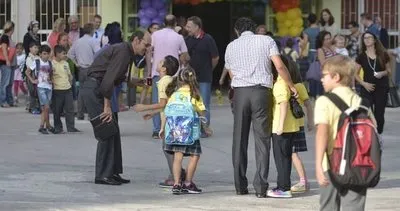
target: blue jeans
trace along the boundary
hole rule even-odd
[[[0,104],[5,104],[7,99],[7,91],[6,91],[11,79],[11,69],[10,67],[5,65],[1,65],[0,68],[1,73],[0,90]]]
[[[394,81],[395,85],[397,85],[399,88],[400,86],[400,63],[396,63],[396,67],[395,78],[395,83]]]
[[[159,100],[158,97],[158,91],[157,82],[159,81],[160,77],[158,76],[154,76],[152,79],[152,104],[157,104]],[[153,133],[157,133],[160,131],[161,127],[161,122],[160,115],[159,113],[155,115],[154,115],[152,119],[153,123]]]
[[[204,82],[200,82],[199,84],[200,94],[202,98],[204,104],[206,108],[206,112],[207,124],[210,125],[210,113],[211,95],[211,83]]]
[[[10,69],[11,70],[10,74],[10,78],[8,86],[6,88],[6,101],[8,105],[14,105],[13,90],[14,74],[14,70]]]

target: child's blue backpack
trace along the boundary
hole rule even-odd
[[[200,120],[198,115],[191,101],[191,98],[186,96],[181,92],[177,91],[171,97],[175,99],[174,101],[168,102],[164,110],[166,118],[165,133],[165,143],[169,145],[192,145],[195,141],[200,139]]]

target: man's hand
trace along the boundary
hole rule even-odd
[[[112,112],[111,107],[107,106],[104,106],[104,108],[103,112],[100,116],[101,120],[104,122],[111,122],[113,117],[112,116]]]
[[[143,104],[137,104],[133,106],[133,110],[136,112],[140,112],[144,111],[145,105]]]
[[[324,173],[321,167],[319,168],[317,168],[316,173],[317,180],[319,184],[321,187],[325,187],[329,185],[329,181],[324,174]]]
[[[143,114],[143,119],[145,120],[149,120],[155,115],[150,113],[149,113],[144,115]]]
[[[219,85],[223,86],[222,85],[224,84],[224,80],[219,80]]]
[[[11,62],[7,60],[6,62],[6,66],[10,66],[9,67],[11,66]]]

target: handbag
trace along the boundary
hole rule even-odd
[[[388,82],[392,84],[391,85],[389,88],[388,94],[388,98],[387,102],[386,107],[395,108],[400,107],[400,99],[397,90],[398,87],[395,84],[392,79],[389,79],[390,82]],[[391,78],[390,76],[389,78]]]
[[[11,62],[16,52],[16,48],[9,47],[7,50],[8,52],[8,60]],[[0,60],[2,61],[6,61],[6,59],[3,53],[3,51],[4,50],[0,49]]]
[[[304,112],[301,106],[297,100],[294,96],[291,96],[289,100],[290,108],[293,115],[296,119],[299,119],[305,116]]]
[[[114,118],[109,122],[103,122],[99,115],[91,119],[90,120],[90,121],[93,127],[95,138],[99,141],[106,141],[111,137],[117,134],[118,134],[119,130],[117,124],[114,119],[116,118],[112,117]]]
[[[310,65],[306,74],[306,79],[309,80],[317,80],[317,81],[321,80],[321,66],[320,62],[315,59],[314,60]]]

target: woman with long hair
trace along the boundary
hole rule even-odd
[[[60,33],[65,32],[66,24],[65,20],[62,18],[58,18],[54,23],[52,32],[48,35],[47,40],[47,41],[52,49],[53,49],[56,44],[59,37]]]
[[[377,130],[380,135],[383,131],[384,124],[385,120],[384,117],[387,100],[387,95],[389,88],[389,81],[388,76],[391,72],[390,65],[390,59],[389,55],[377,37],[373,33],[366,31],[361,38],[361,52],[356,59],[357,64],[359,65],[358,72],[363,68],[364,74],[363,80],[358,73],[354,77],[361,86],[361,90],[360,93],[361,97],[368,99],[371,105],[377,124]]]
[[[326,31],[330,32],[331,36],[334,36],[339,33],[339,29],[335,23],[334,18],[332,14],[329,9],[326,8],[322,10],[320,16],[320,30],[322,31]]]

